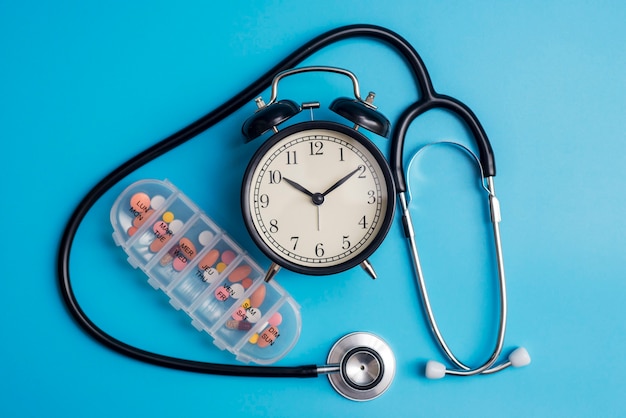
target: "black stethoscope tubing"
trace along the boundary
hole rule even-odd
[[[129,357],[155,365],[181,370],[209,374],[260,377],[316,377],[321,367],[314,365],[291,367],[234,365],[203,362],[177,358],[147,351],[127,344],[113,337],[97,326],[85,313],[78,302],[72,288],[69,269],[72,244],[80,224],[90,209],[104,194],[125,177],[144,165],[205,131],[251,101],[270,85],[275,75],[296,65],[314,53],[332,44],[349,38],[364,37],[380,40],[395,48],[405,59],[415,78],[421,98],[402,113],[392,135],[391,165],[398,192],[404,192],[406,188],[402,162],[404,138],[410,124],[417,116],[433,108],[446,108],[461,117],[475,136],[482,164],[486,171],[485,175],[495,175],[495,167],[492,150],[482,127],[476,117],[469,108],[457,100],[436,93],[426,68],[418,53],[404,38],[394,32],[379,26],[358,24],[341,27],[322,34],[300,47],[247,87],[213,111],[126,161],[107,175],[86,194],[70,217],[60,241],[57,260],[57,275],[60,292],[68,310],[76,322],[97,341],[115,351]]]

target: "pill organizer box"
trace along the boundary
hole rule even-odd
[[[170,182],[150,179],[138,181],[126,188],[116,200],[111,210],[114,242],[126,251],[130,265],[144,271],[153,287],[161,290],[168,296],[173,307],[186,313],[198,331],[205,331],[212,336],[216,346],[231,352],[243,363],[271,364],[286,355],[297,342],[301,329],[300,306],[275,280],[265,283],[264,271],[222,230],[192,202]]]

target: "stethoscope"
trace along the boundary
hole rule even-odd
[[[441,377],[445,374],[464,375],[495,372],[511,365],[519,365],[530,360],[523,349],[503,364],[493,366],[502,349],[506,320],[506,294],[498,225],[494,222],[500,282],[501,315],[497,343],[492,355],[482,366],[472,369],[457,360],[445,343],[434,320],[425,288],[406,197],[406,184],[402,164],[404,139],[409,126],[416,117],[432,108],[445,108],[460,116],[473,133],[480,153],[480,161],[489,190],[492,219],[499,219],[499,209],[493,186],[495,166],[492,150],[483,129],[474,114],[458,100],[436,93],[424,64],[416,51],[405,39],[388,29],[371,25],[352,25],[334,29],[315,38],[295,51],[235,96],[208,114],[128,160],[105,177],[85,195],[71,216],[61,238],[57,266],[60,291],[70,314],[85,331],[100,343],[126,356],[152,364],[175,369],[208,374],[257,377],[312,377],[328,375],[331,385],[345,398],[361,401],[376,398],[388,389],[394,377],[396,368],[395,358],[388,344],[378,336],[365,332],[347,334],[334,344],[324,365],[308,365],[292,367],[231,365],[195,361],[166,356],[141,349],[122,342],[98,327],[84,312],[77,300],[72,287],[69,270],[72,244],[81,222],[98,199],[125,177],[140,167],[208,129],[251,101],[272,84],[275,75],[292,68],[314,53],[327,46],[342,40],[357,37],[373,38],[387,43],[403,56],[413,73],[422,97],[401,115],[392,136],[392,166],[403,213],[403,221],[410,243],[411,253],[428,318],[436,338],[446,354],[457,368],[447,369],[441,363],[429,362],[426,369],[427,377]]]

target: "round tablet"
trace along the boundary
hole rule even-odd
[[[173,232],[171,233],[176,233],[182,228],[184,224],[181,220],[177,219],[175,219],[171,221],[169,225],[169,229]]]
[[[204,230],[199,234],[198,239],[199,243],[203,246],[205,246],[209,244],[214,236],[212,232],[208,230]]]
[[[156,195],[151,199],[150,204],[153,209],[159,209],[165,201],[165,199],[164,197],[160,195]]]

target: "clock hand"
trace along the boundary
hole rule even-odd
[[[342,178],[334,184],[328,189],[324,192],[323,191],[322,196],[325,196],[340,186],[344,183],[361,169],[362,168],[358,167],[357,168]]]
[[[284,180],[293,187],[298,190],[302,192],[311,197],[314,195],[314,194],[299,184],[294,181],[289,179],[285,177],[283,177],[283,181]]]

